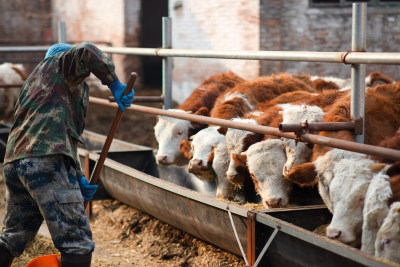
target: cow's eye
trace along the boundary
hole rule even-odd
[[[382,250],[385,246],[388,246],[390,244],[391,240],[389,239],[382,239],[380,243],[381,243]]]
[[[179,135],[179,136],[183,134],[183,131],[179,131],[175,134]]]

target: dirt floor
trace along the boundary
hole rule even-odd
[[[244,261],[239,256],[233,255],[191,236],[164,223],[142,212],[114,200],[101,200],[92,202],[91,226],[96,247],[93,258],[92,266],[245,266]],[[153,132],[156,119],[154,115],[132,112],[125,112],[115,137],[122,140],[155,148],[158,147]],[[59,253],[54,247],[50,238],[46,232],[41,231],[27,248],[23,255],[15,260],[12,267],[23,267],[32,259],[39,256]],[[92,104],[89,108],[85,129],[106,135],[116,112],[115,108],[106,108]],[[160,95],[160,90],[148,90],[141,92],[136,92],[136,95]],[[0,184],[0,195],[4,196],[5,187],[1,169]],[[4,216],[4,198],[0,197],[0,219]],[[154,107],[161,107],[161,104],[145,104]]]

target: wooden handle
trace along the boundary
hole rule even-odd
[[[90,180],[90,184],[92,185],[97,184],[100,173],[103,166],[106,158],[113,139],[117,129],[120,121],[122,117],[123,112],[118,108],[117,112],[115,116],[108,134],[104,145],[98,161],[97,162],[94,170],[91,176]],[[132,72],[126,88],[123,95],[129,94],[136,80],[137,76],[136,72]],[[85,201],[84,206],[85,204],[85,210],[88,204],[88,201]]]

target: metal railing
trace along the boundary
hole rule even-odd
[[[255,60],[284,61],[309,62],[339,63],[352,65],[351,76],[351,112],[352,118],[363,123],[364,113],[365,66],[362,64],[400,64],[400,53],[387,53],[365,52],[366,20],[366,3],[353,3],[352,51],[336,52],[292,51],[228,51],[206,50],[172,49],[171,18],[163,18],[163,47],[157,48],[113,47],[105,47],[99,46],[105,53],[145,56],[154,56],[163,57],[163,80],[162,87],[163,95],[157,98],[164,101],[164,109],[168,109],[172,107],[172,64],[170,58],[175,57],[213,58],[230,59]],[[347,144],[345,148],[341,143],[348,141],[325,139],[309,134],[302,134],[301,139],[305,141],[340,148],[371,155],[381,156],[391,159],[400,160],[397,150],[377,148],[367,145],[355,148],[354,144]],[[274,130],[241,125],[228,121],[223,122],[219,121],[216,125],[223,125],[227,127],[249,130],[251,128],[256,132],[299,139],[299,137],[292,134],[279,132],[278,128]],[[24,46],[19,47],[0,47],[0,52],[45,52],[49,46],[32,47]],[[167,111],[157,110],[159,111],[152,110],[150,113],[157,115],[164,115],[178,118],[179,116],[174,113],[164,113]],[[195,121],[199,120],[195,115],[186,114],[184,119]],[[364,136],[361,134],[356,136],[356,141],[360,143],[364,142]],[[143,112],[149,112],[142,108],[135,110]],[[201,121],[207,121],[207,119],[201,119]],[[58,28],[63,29],[62,25]],[[60,40],[64,39],[59,36]]]

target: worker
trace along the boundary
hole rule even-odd
[[[14,110],[14,122],[9,134],[4,161],[4,175],[6,186],[6,203],[3,229],[0,235],[0,267],[10,266],[14,258],[22,254],[28,242],[33,240],[44,220],[47,225],[54,244],[61,254],[61,267],[71,266],[78,267],[90,266],[94,244],[87,214],[85,213],[83,200],[91,200],[97,189],[97,185],[90,185],[81,170],[77,150],[77,146],[83,132],[89,97],[89,88],[84,81],[92,72],[103,84],[108,86],[122,111],[132,103],[134,94],[133,88],[128,95],[123,95],[126,87],[117,77],[113,62],[97,47],[89,43],[81,43],[74,46],[59,42],[48,49],[44,60],[40,62],[25,82]]]

